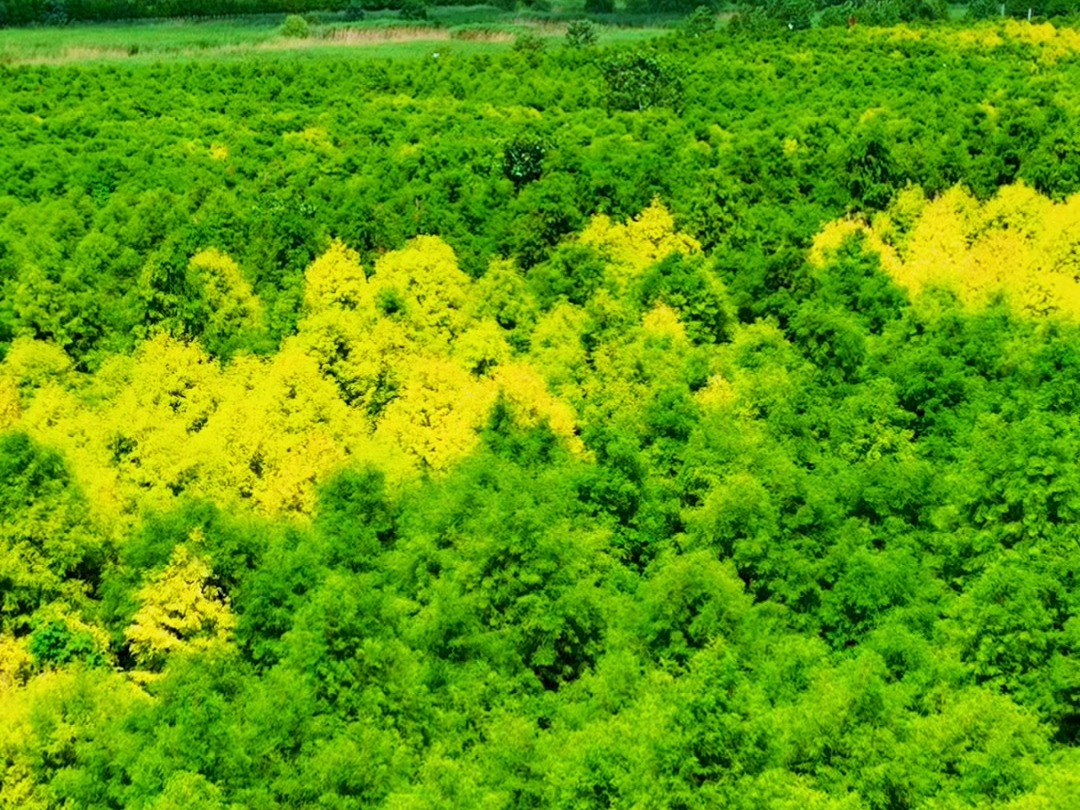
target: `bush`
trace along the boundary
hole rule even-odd
[[[568,26],[566,37],[566,43],[567,47],[575,49],[585,49],[594,46],[597,42],[598,38],[595,27],[592,23],[587,20],[577,20],[571,22]]]
[[[688,17],[685,23],[685,33],[690,37],[695,38],[709,34],[714,30],[716,19],[714,12],[709,8],[705,6],[698,6]]]
[[[857,21],[870,25],[886,27],[896,25],[903,20],[900,5],[894,0],[871,0],[856,7],[855,16]]]
[[[682,76],[676,65],[659,56],[642,52],[632,52],[616,55],[606,60],[601,66],[607,87],[606,100],[608,108],[613,110],[636,111],[665,106],[677,109],[681,105],[682,93]]]
[[[925,21],[945,19],[948,14],[948,8],[946,0],[897,0],[900,19],[905,22]]]
[[[59,26],[66,25],[69,21],[66,0],[47,0],[43,8],[43,14],[42,21],[47,25],[54,25]]]
[[[310,26],[306,19],[298,15],[289,15],[285,19],[280,31],[281,36],[291,38],[306,38],[310,36]]]
[[[820,27],[839,27],[847,25],[852,17],[856,17],[856,6],[849,2],[838,5],[832,6],[822,11],[819,21]]]
[[[755,36],[777,28],[776,21],[768,16],[764,9],[757,7],[751,7],[739,12],[732,17],[729,24],[729,32],[736,34],[747,34]]]
[[[767,0],[762,5],[744,5],[738,14],[732,18],[730,26],[733,31],[755,34],[783,29],[792,30],[805,30],[810,28],[815,5],[811,0]]]
[[[403,0],[400,11],[400,18],[404,20],[417,21],[428,20],[428,14],[427,5],[421,0]]]
[[[615,10],[614,0],[585,0],[584,9],[586,13],[593,14],[612,14]]]
[[[790,30],[805,30],[811,28],[811,19],[815,9],[812,0],[772,0],[766,6],[766,10],[769,15]]]
[[[655,13],[666,14],[689,14],[700,4],[700,0],[627,0],[627,11],[639,14],[651,14]]]
[[[343,17],[345,21],[352,22],[360,21],[364,19],[366,14],[363,3],[358,0],[352,0],[346,7],[343,12]]]
[[[944,0],[863,0],[857,3],[849,2],[826,9],[821,15],[820,26],[825,27],[846,25],[851,18],[862,24],[885,27],[895,25],[901,22],[911,22],[943,19],[947,18],[948,8]],[[996,0],[987,0],[993,7],[991,16],[997,15],[997,7]]]
[[[996,0],[973,0],[968,8],[968,17],[972,19],[979,20],[993,19],[1000,16],[1000,3]]]
[[[528,34],[519,34],[515,39],[512,48],[515,52],[527,55],[538,54],[544,50],[545,44],[543,39],[534,35]]]
[[[542,141],[532,136],[519,136],[505,146],[503,150],[503,165],[504,175],[514,183],[515,188],[519,189],[523,186],[541,178],[543,170],[543,164],[546,154],[546,148]]]

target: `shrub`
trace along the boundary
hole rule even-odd
[[[598,36],[594,25],[587,20],[577,20],[571,22],[568,26],[566,37],[566,43],[567,47],[575,49],[585,49],[594,46],[597,42]]]
[[[427,5],[421,0],[403,0],[400,11],[400,18],[404,20],[416,21],[427,20],[428,16]]]
[[[682,76],[677,66],[660,56],[642,52],[630,52],[614,56],[606,60],[601,66],[607,87],[606,102],[610,110],[637,111],[663,106],[679,108],[682,96]]]
[[[58,26],[65,25],[69,22],[66,0],[47,0],[43,8],[43,12],[42,21],[47,25],[54,25]]]
[[[534,35],[528,34],[518,34],[511,48],[516,52],[527,55],[540,53],[544,50],[545,44],[544,40]]]
[[[839,5],[831,6],[823,10],[819,19],[819,25],[822,27],[839,27],[847,25],[852,17],[856,15],[856,6],[849,2]]]
[[[711,33],[715,27],[716,18],[714,12],[709,8],[705,6],[699,6],[689,15],[685,23],[685,33],[692,38],[696,38]]]
[[[520,136],[506,144],[503,150],[503,168],[505,176],[514,183],[515,187],[519,189],[523,186],[540,178],[543,170],[543,162],[546,155],[546,148],[542,141],[532,136]]]
[[[364,20],[366,14],[363,3],[359,0],[353,0],[345,7],[343,14],[344,21],[353,22]]]
[[[761,7],[751,7],[736,14],[731,18],[728,29],[733,34],[747,34],[755,36],[777,28],[776,21],[770,18]]]
[[[584,9],[586,13],[593,14],[609,14],[614,13],[615,9],[614,0],[585,0]]]
[[[295,38],[306,38],[310,36],[310,26],[306,19],[298,15],[289,15],[285,19],[280,31],[282,37]]]
[[[997,18],[1000,14],[1000,3],[996,0],[973,0],[968,8],[968,17],[972,19],[981,20]]]

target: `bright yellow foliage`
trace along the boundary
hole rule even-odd
[[[453,349],[453,357],[471,373],[480,374],[487,370],[507,361],[511,355],[511,349],[504,335],[504,331],[492,319],[483,319],[468,328],[455,342]]]
[[[534,324],[537,316],[535,301],[529,293],[523,276],[511,261],[500,260],[491,263],[487,271],[473,286],[473,317],[488,317],[496,319],[499,323],[516,328],[530,329]]]
[[[255,295],[236,262],[220,251],[209,249],[196,254],[190,261],[189,267],[195,279],[202,287],[211,312],[207,330],[216,335],[230,335],[242,331],[261,328],[263,318],[263,308],[261,300]]]
[[[975,47],[985,49],[992,49],[1000,46],[1005,43],[1001,36],[995,31],[987,29],[968,29],[966,28],[956,33],[955,37],[955,41],[962,46]]]
[[[640,423],[644,416],[642,405],[650,400],[655,392],[666,387],[682,385],[684,361],[691,347],[674,312],[662,306],[645,313],[637,324],[624,322],[630,317],[624,301],[600,291],[592,302],[593,316],[614,323],[622,323],[620,339],[601,342],[592,352],[590,366],[581,384],[582,403],[579,407],[586,421],[601,424],[626,424],[636,430],[644,430]]]
[[[1054,64],[1063,58],[1074,55],[1080,51],[1080,33],[1069,27],[1057,28],[1050,22],[1035,24],[1010,19],[1004,23],[1004,32],[1006,37],[1039,48],[1040,60],[1046,64]]]
[[[506,397],[518,422],[525,427],[533,427],[545,421],[553,432],[562,438],[573,453],[584,453],[584,445],[577,436],[577,421],[573,408],[567,403],[552,396],[544,379],[538,371],[526,363],[511,363],[499,367],[493,378],[499,391]]]
[[[601,290],[586,310],[562,303],[536,324],[537,311],[517,270],[508,262],[494,262],[489,276],[475,283],[460,269],[452,249],[437,237],[423,236],[379,258],[368,277],[355,252],[337,240],[306,270],[303,321],[272,357],[234,356],[225,366],[199,346],[160,333],[144,342],[130,355],[111,357],[94,375],[78,374],[59,347],[26,339],[15,341],[0,368],[0,426],[22,429],[44,445],[60,449],[97,514],[121,528],[147,509],[166,509],[181,494],[229,506],[246,503],[265,514],[309,516],[314,508],[316,485],[347,464],[377,464],[393,482],[448,468],[478,447],[480,432],[501,395],[525,427],[547,423],[572,452],[583,452],[577,421],[633,414],[657,386],[675,382],[690,346],[677,313],[662,303],[642,317],[618,297]],[[581,238],[611,256],[610,278],[623,281],[673,252],[691,253],[700,249],[694,240],[675,231],[671,215],[657,202],[637,218],[621,225],[599,216]],[[214,316],[208,332],[224,337],[262,327],[262,305],[234,261],[221,252],[209,249],[192,258],[189,272],[200,281]],[[591,365],[580,336],[591,320],[629,328],[620,341],[597,348]],[[151,655],[150,623],[142,620],[133,631],[144,657]],[[517,346],[530,345],[527,356],[515,356],[507,329],[513,327]]]
[[[735,401],[736,393],[731,383],[723,375],[717,374],[710,377],[707,384],[694,395],[698,404],[708,409],[719,409],[730,405]]]
[[[228,598],[208,582],[213,574],[210,566],[190,551],[185,544],[174,549],[167,567],[152,578],[137,594],[140,606],[125,634],[135,658],[144,669],[160,669],[170,654],[182,650],[198,650],[227,643],[235,626],[235,619],[229,607]]]
[[[530,358],[535,365],[542,370],[558,396],[569,399],[576,404],[580,402],[580,385],[588,371],[587,366],[588,355],[580,337],[586,320],[586,314],[579,308],[568,303],[562,303],[557,305],[541,319],[532,333]]]
[[[0,699],[8,691],[22,685],[30,675],[32,663],[32,657],[29,651],[26,638],[17,639],[11,634],[0,635]]]
[[[615,223],[605,215],[596,216],[580,236],[581,243],[599,248],[612,258],[614,265],[612,270],[617,279],[624,281],[637,275],[653,264],[674,253],[692,254],[701,251],[701,245],[689,235],[676,231],[673,217],[659,200],[655,201],[637,217],[625,223]]]
[[[410,337],[424,345],[440,349],[462,331],[466,324],[471,279],[459,269],[453,250],[438,237],[422,236],[415,239],[404,249],[388,253],[377,261],[372,279],[376,304],[401,321]]]
[[[398,397],[387,408],[377,430],[377,436],[388,439],[414,457],[424,469],[442,470],[474,449],[478,441],[476,430],[494,403],[497,392],[494,386],[474,379],[469,371],[450,361],[438,358],[426,358],[417,362],[405,382]]]
[[[647,335],[655,338],[666,339],[675,342],[687,340],[685,329],[676,312],[665,304],[659,303],[652,308],[645,316],[643,320],[643,327]]]
[[[65,384],[70,381],[73,365],[70,359],[61,348],[53,344],[28,338],[17,338],[12,344],[4,361],[5,376],[11,381],[16,381],[21,387],[40,388],[49,383]]]
[[[392,481],[446,468],[472,451],[500,391],[513,404],[517,417],[528,425],[546,420],[571,449],[580,449],[573,409],[549,394],[542,374],[515,360],[504,329],[494,320],[489,292],[512,287],[505,262],[494,283],[475,283],[460,270],[451,248],[435,237],[419,237],[402,250],[383,255],[367,279],[356,253],[337,241],[309,267],[305,278],[304,319],[275,355],[264,359],[240,354],[224,366],[197,345],[160,334],[142,343],[132,355],[112,357],[93,375],[76,374],[61,349],[26,339],[16,341],[0,369],[0,420],[63,452],[98,516],[129,522],[147,508],[166,509],[179,494],[229,505],[246,502],[266,514],[309,515],[315,506],[315,485],[346,465],[365,461],[381,467]],[[234,262],[214,250],[193,258],[192,267],[205,281],[208,296],[221,306],[222,329],[251,327],[262,311]],[[520,314],[526,327],[534,315],[526,308]]]
[[[927,203],[918,192],[902,193],[887,216],[877,218],[871,225],[851,219],[828,224],[816,238],[810,254],[811,261],[821,267],[846,238],[857,232],[865,235],[867,248],[879,254],[883,268],[915,298],[928,289],[943,288],[954,292],[966,307],[977,311],[1002,296],[1020,314],[1031,317],[1055,315],[1080,319],[1080,194],[1058,204],[1020,183],[1002,188],[995,197],[981,204],[965,190],[956,188]]]
[[[0,375],[0,432],[15,424],[21,416],[21,411],[18,388],[13,378],[6,375]]]
[[[305,274],[305,310],[311,316],[333,307],[367,310],[372,302],[371,292],[357,252],[349,248],[339,240],[334,240],[327,251],[310,265]]]

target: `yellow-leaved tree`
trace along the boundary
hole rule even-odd
[[[212,570],[207,562],[195,554],[185,543],[175,548],[166,567],[154,575],[137,593],[139,608],[125,634],[133,655],[144,671],[160,670],[170,654],[180,651],[197,651],[228,643],[236,623],[227,596],[211,583]],[[192,537],[193,543],[197,545],[198,537]]]
[[[227,255],[215,249],[208,249],[197,254],[190,260],[189,271],[197,288],[201,288],[208,306],[208,318],[204,331],[206,339],[215,343],[242,340],[251,333],[260,330],[263,325],[263,306],[261,300],[256,296],[237,263]]]
[[[542,376],[517,364],[504,327],[485,309],[486,293],[461,272],[451,249],[435,237],[423,237],[381,258],[369,280],[354,252],[338,241],[306,271],[304,316],[295,335],[285,340],[277,353],[265,359],[241,353],[224,365],[198,344],[159,334],[140,344],[132,354],[109,358],[94,375],[77,374],[63,351],[47,343],[17,340],[0,368],[0,419],[46,445],[61,449],[98,515],[129,522],[145,509],[166,509],[177,496],[192,496],[230,505],[247,502],[264,513],[307,515],[314,509],[316,484],[348,463],[373,463],[395,480],[445,468],[472,451],[499,392],[504,391],[524,422],[548,421],[572,448],[580,447],[572,412],[547,392]],[[261,312],[234,263],[222,254],[208,250],[191,261],[204,278],[204,289],[223,307],[222,329],[254,325]]]
[[[599,248],[612,259],[611,274],[618,280],[624,282],[637,275],[650,266],[674,253],[689,255],[700,252],[702,246],[692,237],[676,230],[674,219],[667,209],[657,198],[638,216],[624,223],[615,223],[605,215],[596,216],[580,236],[581,243]]]
[[[1029,317],[1061,316],[1073,319],[1080,318],[1080,194],[1061,202],[1055,202],[1021,183],[1000,188],[994,197],[982,204],[963,188],[952,189],[933,200],[927,200],[917,188],[903,191],[886,213],[869,222],[853,219],[828,224],[817,237],[810,254],[811,261],[821,267],[849,236],[864,234],[866,248],[878,254],[883,268],[917,300],[927,290],[944,289],[953,292],[965,307],[978,311],[1002,297],[1018,314]]]
[[[302,317],[296,334],[285,339],[275,354],[263,358],[240,351],[224,363],[205,346],[159,333],[128,354],[110,358],[93,374],[78,373],[61,349],[40,341],[16,340],[0,368],[0,425],[26,431],[35,441],[60,450],[98,515],[125,526],[146,509],[167,509],[176,497],[203,498],[228,507],[246,503],[266,514],[308,516],[314,510],[316,485],[347,464],[368,463],[381,467],[391,482],[446,469],[476,449],[492,408],[502,396],[524,426],[547,424],[572,452],[582,452],[577,420],[629,412],[654,390],[644,379],[675,380],[691,346],[677,312],[659,301],[644,319],[634,306],[601,288],[584,307],[558,303],[543,319],[522,277],[510,262],[494,261],[489,275],[474,283],[460,268],[452,249],[437,237],[424,236],[378,258],[369,275],[356,252],[337,240],[306,271]],[[599,216],[579,239],[608,257],[609,289],[617,289],[669,255],[699,251],[698,243],[675,230],[672,216],[657,202],[635,219],[621,224]],[[262,329],[262,306],[235,262],[219,251],[204,250],[189,265],[211,307],[209,348],[229,349],[232,333]],[[592,330],[591,359],[582,338],[586,329]]]

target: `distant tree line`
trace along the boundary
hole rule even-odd
[[[430,5],[440,5],[422,0],[0,0],[0,26],[49,25],[64,25],[71,22],[101,22],[119,20],[166,18],[195,18],[258,14],[306,14],[314,12],[343,12],[347,21],[362,19],[364,10],[383,9],[423,9]]]
[[[754,0],[743,4],[732,22],[737,29],[752,31],[777,27],[777,23],[792,30],[809,29],[815,18],[821,27],[861,24],[881,26],[949,19],[949,4],[944,0],[815,0]],[[1077,13],[1075,0],[974,0],[968,6],[967,19],[985,20],[1002,17],[1043,19],[1060,17]],[[677,0],[655,0],[663,4]]]
[[[72,22],[162,18],[208,17],[267,13],[300,14],[314,12],[354,12],[353,20],[361,18],[363,9],[397,8],[407,6],[450,5],[452,0],[314,0],[0,0],[0,27],[41,24],[62,25]],[[898,23],[947,19],[948,13],[947,0],[750,0],[739,4],[733,23],[738,30],[768,29],[778,23],[792,30],[808,29],[816,15],[821,26],[850,24],[891,25]],[[1077,0],[973,0],[969,5],[968,18],[989,19],[1002,16],[1024,18],[1030,15],[1041,19],[1077,13]],[[689,14],[698,9],[716,10],[727,4],[712,0],[625,0],[625,11],[637,14]],[[611,14],[617,11],[615,0],[585,0],[584,12],[591,14]],[[534,10],[551,10],[549,0],[524,0],[520,4]],[[492,5],[512,11],[519,4],[516,0],[492,0]]]
[[[24,25],[38,23],[60,25],[75,21],[102,21],[147,18],[193,17],[263,13],[301,13],[319,10],[342,11],[348,4],[348,0],[0,0],[0,25]]]

